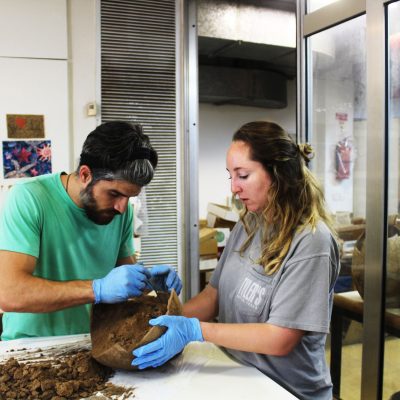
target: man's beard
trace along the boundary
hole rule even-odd
[[[99,210],[97,203],[93,195],[93,185],[89,184],[87,187],[80,192],[80,197],[81,203],[86,214],[89,219],[95,223],[99,225],[106,225],[110,223],[116,215],[121,215],[118,211],[114,209],[107,209]]]

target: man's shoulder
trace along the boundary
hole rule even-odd
[[[43,189],[47,187],[50,187],[56,184],[56,178],[61,175],[58,173],[54,173],[52,174],[48,174],[35,177],[27,179],[21,182],[18,182],[13,185],[13,190],[24,191],[34,191]]]
[[[8,202],[22,204],[28,204],[32,202],[35,204],[41,203],[41,201],[47,198],[51,198],[55,196],[56,190],[54,190],[56,187],[57,177],[60,174],[48,174],[28,179],[22,182],[18,182],[14,184],[9,193],[6,200]],[[51,193],[51,196],[48,194]]]

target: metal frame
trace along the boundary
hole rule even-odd
[[[377,0],[367,0],[367,50],[367,160],[367,184],[366,226],[364,288],[364,323],[362,377],[361,398],[367,400],[380,399],[382,394],[384,339],[383,313],[384,307],[385,281],[384,276],[386,256],[387,218],[386,212],[387,206],[386,196],[387,190],[386,146],[387,124],[386,101],[386,57],[385,46],[386,38],[384,2]]]
[[[335,25],[362,14],[366,12],[366,0],[342,0],[337,2],[336,2],[319,9],[309,14],[304,15],[304,35],[308,36]],[[303,2],[308,0],[299,0]]]
[[[297,83],[296,93],[297,100],[296,107],[296,123],[297,127],[296,132],[296,136],[297,142],[306,142],[306,113],[307,109],[306,104],[306,92],[305,88],[307,87],[306,70],[306,64],[305,60],[306,54],[306,50],[303,30],[304,26],[305,2],[301,0],[297,0],[296,9],[296,17],[297,23],[296,36],[297,55],[296,53],[297,61]]]
[[[367,116],[367,154],[368,164],[367,169],[366,238],[364,306],[364,325],[362,363],[361,398],[365,400],[382,399],[384,343],[385,276],[387,225],[387,124],[387,97],[386,90],[387,72],[385,5],[391,1],[375,0],[342,0],[304,16],[304,0],[297,0],[298,21],[305,26],[297,30],[302,35],[298,40],[298,50],[304,54],[298,57],[299,65],[298,115],[297,119],[301,137],[305,137],[307,128],[305,122],[308,105],[306,103],[307,82],[303,64],[306,57],[306,37],[365,13],[367,18]]]
[[[183,68],[184,76],[184,143],[183,147],[184,151],[184,186],[183,190],[185,211],[184,211],[185,251],[185,264],[184,295],[186,300],[191,298],[199,292],[200,286],[199,259],[199,250],[198,245],[199,231],[198,222],[199,218],[198,213],[199,191],[198,186],[198,150],[199,146],[198,119],[198,70],[197,37],[197,6],[195,0],[186,0],[184,3],[184,26],[186,42],[184,46],[184,64]]]
[[[185,274],[184,268],[185,262],[185,252],[180,249],[184,249],[185,243],[183,224],[184,220],[184,202],[183,191],[184,183],[182,177],[184,176],[183,171],[183,167],[181,160],[181,154],[183,154],[183,143],[184,135],[183,131],[184,127],[182,123],[184,112],[184,105],[183,66],[183,52],[182,43],[184,43],[185,33],[184,14],[183,12],[184,8],[182,0],[175,0],[175,13],[176,49],[175,59],[176,63],[176,152],[177,156],[176,169],[177,195],[177,244],[178,248],[177,261],[177,272],[182,278]]]

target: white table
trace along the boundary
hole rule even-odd
[[[242,365],[228,357],[222,350],[213,344],[196,342],[188,345],[182,354],[160,368],[141,371],[119,371],[110,379],[112,383],[135,389],[131,399],[140,400],[154,400],[158,399],[169,400],[211,400],[215,399],[243,400],[261,398],[279,400],[297,399],[276,383],[254,368]],[[19,339],[10,341],[0,342],[0,361],[18,354],[18,349],[40,349],[45,352],[47,348],[63,349],[65,347],[90,347],[90,338],[87,334],[57,337],[26,339]],[[10,353],[11,348],[15,351]]]

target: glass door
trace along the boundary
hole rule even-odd
[[[342,328],[334,332],[335,346],[327,348],[327,357],[336,362],[331,364],[338,370],[332,374],[335,384],[334,393],[344,399],[359,399],[361,382],[362,338],[362,324],[358,321],[362,315],[363,299],[364,242],[366,230],[366,146],[367,142],[366,127],[367,120],[366,99],[366,36],[366,17],[363,15],[308,37],[309,83],[308,91],[309,107],[308,139],[315,150],[313,169],[323,186],[327,205],[332,214],[339,239],[341,259],[341,272],[335,287],[335,303],[341,302],[344,309],[335,309],[335,320]],[[358,318],[348,319],[344,311],[358,308],[359,312]]]
[[[400,400],[400,386],[398,378],[400,367],[400,167],[400,2],[381,0],[298,0],[299,36],[299,97],[306,100],[300,103],[298,117],[299,137],[309,140],[315,148],[316,155],[312,168],[323,184],[327,201],[335,221],[340,241],[342,268],[335,292],[331,326],[331,340],[327,350],[327,357],[330,361],[335,398],[371,400],[375,399]]]

